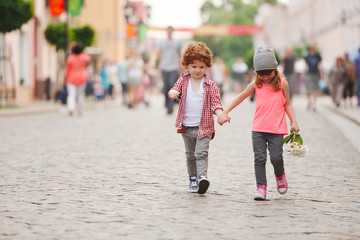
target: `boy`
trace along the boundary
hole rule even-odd
[[[168,93],[169,99],[178,101],[181,93],[181,97],[176,122],[176,127],[178,127],[178,133],[181,133],[185,144],[187,168],[189,176],[189,192],[196,192],[203,195],[207,190],[210,184],[207,178],[208,162],[208,155],[210,140],[214,138],[215,132],[213,114],[216,114],[218,118],[222,113],[222,107],[219,90],[216,84],[207,77],[206,73],[207,69],[211,67],[212,63],[212,53],[205,43],[199,42],[194,42],[188,46],[183,55],[181,63],[188,72],[184,73],[177,81],[172,89]]]

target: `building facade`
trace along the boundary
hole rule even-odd
[[[0,41],[1,46],[5,59],[2,63],[2,71],[3,77],[2,82],[6,87],[15,89],[15,103],[21,103],[26,102],[36,98],[41,99],[45,98],[45,92],[38,89],[44,90],[44,83],[47,78],[56,79],[57,69],[57,55],[55,49],[46,42],[44,35],[44,31],[47,25],[51,20],[50,14],[47,10],[47,5],[46,1],[40,0],[34,0],[34,17],[21,27],[21,29],[8,33],[3,36],[3,41]]]
[[[14,102],[19,104],[33,100],[42,100],[47,99],[47,92],[50,79],[50,97],[54,98],[56,91],[59,91],[64,85],[64,71],[65,55],[63,51],[56,52],[55,47],[50,45],[45,39],[44,32],[50,22],[63,22],[67,21],[70,27],[90,25],[96,32],[95,42],[92,47],[87,48],[84,50],[93,57],[95,69],[99,67],[104,60],[115,61],[119,61],[125,58],[127,47],[127,38],[126,34],[127,24],[125,17],[125,9],[128,4],[128,0],[108,0],[104,1],[90,0],[85,0],[79,17],[72,17],[68,16],[64,13],[58,17],[53,17],[50,12],[48,0],[34,0],[34,17],[22,26],[20,30],[13,31],[4,35],[0,35],[0,49],[3,49],[5,61],[0,62],[1,84],[9,88],[15,89],[15,97]],[[134,5],[139,5],[136,0]],[[4,105],[4,100],[0,104]],[[132,12],[129,14],[138,14]]]
[[[82,26],[89,25],[95,29],[96,33],[95,44],[94,42],[93,47],[86,50],[92,55],[98,55],[98,60],[96,64],[96,68],[97,70],[104,61],[118,61],[124,59],[126,48],[126,26],[124,18],[124,9],[126,2],[125,0],[109,0],[105,1],[91,0],[86,0],[81,10],[81,14],[77,17],[72,18],[70,22],[70,26]]]
[[[283,54],[286,48],[307,44],[314,45],[320,50],[325,67],[333,64],[337,56],[343,56],[346,51],[353,57],[357,55],[360,44],[360,1],[356,0],[290,0],[288,5],[278,6],[274,7],[266,4],[259,8],[258,14],[255,20],[256,24],[265,26],[265,31],[261,34],[254,36],[254,46],[265,45],[272,46],[278,53]]]

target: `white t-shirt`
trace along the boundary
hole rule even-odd
[[[130,66],[129,64],[128,73],[129,78],[141,78],[143,73],[143,69],[142,69],[144,65],[144,61],[140,58],[139,59],[138,58],[133,66]]]
[[[248,70],[248,66],[243,62],[239,63],[237,62],[232,65],[232,69],[235,73],[242,74],[246,73]]]
[[[191,86],[191,79],[189,79],[189,82],[187,90],[187,94],[185,102],[184,116],[183,123],[184,126],[192,127],[199,126],[200,124],[201,116],[204,103],[204,88],[203,86],[204,82],[204,78],[203,78],[200,85],[200,90],[197,92],[193,92]]]

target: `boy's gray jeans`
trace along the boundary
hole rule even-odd
[[[276,134],[260,132],[252,132],[252,136],[254,157],[254,164],[256,180],[257,186],[263,185],[267,186],[266,173],[267,149],[268,148],[270,156],[270,160],[273,166],[274,170],[276,176],[279,177],[283,174],[284,170],[283,153],[283,149],[282,145],[283,135],[281,134]]]
[[[198,177],[203,176],[207,177],[208,162],[208,158],[209,146],[211,138],[211,134],[206,136],[202,138],[197,138],[199,127],[187,127],[186,132],[182,134],[185,146],[187,167],[188,172],[189,176],[196,176]]]

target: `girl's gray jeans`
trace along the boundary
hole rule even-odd
[[[283,152],[282,144],[283,136],[282,134],[276,134],[260,132],[254,132],[253,130],[252,135],[253,148],[254,156],[254,164],[256,180],[257,186],[263,185],[267,186],[266,173],[267,149],[269,150],[270,160],[273,166],[275,175],[278,177],[282,175],[284,171]]]
[[[210,142],[211,138],[211,134],[206,136],[202,138],[197,138],[199,127],[187,127],[186,132],[182,134],[183,140],[184,140],[186,157],[187,168],[189,176],[196,176],[198,177],[203,176],[207,177],[208,163],[208,155]]]

